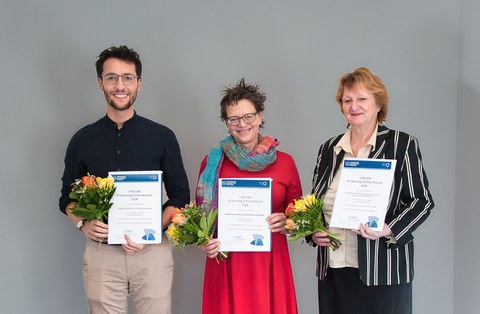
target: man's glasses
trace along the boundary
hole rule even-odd
[[[249,113],[244,115],[240,117],[235,116],[227,118],[226,121],[226,123],[230,126],[236,126],[240,124],[240,120],[242,120],[246,123],[249,124],[254,122],[256,118],[258,112],[254,112],[256,113]]]
[[[134,83],[137,80],[138,76],[131,74],[125,74],[121,75],[115,74],[105,74],[107,75],[102,75],[103,81],[108,85],[113,85],[117,83],[119,77],[121,77],[124,84],[126,85],[130,85]]]

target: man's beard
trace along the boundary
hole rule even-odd
[[[104,91],[104,95],[109,105],[116,110],[123,111],[127,110],[132,107],[136,99],[137,95],[137,93],[134,93],[127,104],[123,107],[119,107],[112,98],[109,97],[108,93]]]

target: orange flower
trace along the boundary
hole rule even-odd
[[[285,229],[289,230],[293,230],[297,228],[297,226],[294,220],[290,218],[288,218],[285,223]]]
[[[83,185],[88,187],[91,186],[93,187],[95,185],[96,181],[95,176],[84,176],[83,175],[82,180]]]
[[[285,211],[285,215],[288,217],[290,217],[294,211],[295,209],[295,204],[292,202],[290,202],[287,207]]]
[[[176,214],[180,214],[182,213],[181,209],[177,208],[175,208],[170,217],[170,219],[171,221]]]
[[[180,225],[182,225],[186,223],[186,219],[184,215],[180,209],[176,208],[173,212],[171,216],[171,219],[172,223]]]

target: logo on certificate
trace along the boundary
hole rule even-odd
[[[263,236],[259,234],[254,234],[252,235],[254,239],[254,240],[250,242],[251,245],[258,246],[262,246],[264,245],[262,240],[264,239],[264,236]]]
[[[153,241],[155,240],[155,236],[153,235],[157,232],[155,230],[151,229],[144,229],[145,236],[144,234],[141,239],[149,241]]]
[[[368,226],[371,228],[378,228],[378,224],[379,218],[375,216],[368,216]]]

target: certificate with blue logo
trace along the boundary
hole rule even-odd
[[[127,243],[124,236],[127,233],[133,242],[141,244],[153,244],[162,242],[162,171],[120,171],[108,173],[114,178],[114,183],[116,190],[112,200],[113,204],[109,211],[108,220],[108,244],[123,244]]]
[[[358,229],[360,224],[364,224],[368,223],[370,228],[376,231],[382,231],[393,181],[395,168],[397,160],[354,158],[345,158],[343,163],[330,223],[331,227],[354,229]]]
[[[271,250],[271,235],[266,218],[271,214],[272,198],[272,178],[257,178],[253,179],[243,178],[220,178],[218,188],[219,192],[218,207],[218,238],[221,243],[221,251],[236,252],[259,252]]]

